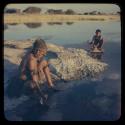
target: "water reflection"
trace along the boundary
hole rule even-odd
[[[8,25],[6,24],[4,24],[4,30],[8,29]]]
[[[42,23],[24,23],[24,25],[25,25],[29,28],[37,28],[42,26]]]
[[[66,22],[67,25],[71,25],[75,23],[73,22]]]
[[[49,22],[46,24],[51,25],[62,25],[65,23],[61,22]],[[66,22],[65,24],[70,25],[74,24],[74,22]]]
[[[37,27],[35,32],[31,30],[29,33],[28,27],[23,24],[21,24],[14,26],[10,26],[8,30],[5,30],[4,37],[6,40],[15,39],[13,40],[26,39],[32,37],[34,33],[34,36],[37,36],[35,35],[41,36],[41,31],[43,36],[49,36],[54,35],[54,38],[53,36],[52,41],[54,41],[58,43],[60,38],[64,42],[60,44],[74,43],[73,44],[77,42],[75,41],[79,41],[79,43],[80,43],[89,39],[94,33],[95,29],[99,27],[102,29],[104,37],[106,40],[104,41],[112,41],[121,40],[120,37],[120,27],[119,22],[104,22],[103,25],[101,21],[96,22],[88,21],[81,21],[72,23],[70,23],[74,21],[69,21],[63,22],[63,26],[62,23],[55,23],[51,21],[49,22],[42,22],[42,28],[39,28],[40,26]],[[54,28],[50,26],[57,26],[61,28]],[[72,36],[73,37],[69,37],[69,32]],[[37,25],[39,24],[34,23],[33,25]],[[108,33],[113,33],[109,35],[108,34]],[[28,26],[31,24],[27,24]],[[75,24],[75,25],[72,24],[76,23]],[[9,30],[11,32],[8,32]],[[68,30],[67,28],[68,25]],[[84,30],[87,29],[89,30]],[[49,29],[49,33],[48,31]],[[62,33],[63,31],[63,35]],[[115,35],[112,35],[113,34]]]
[[[17,23],[8,23],[8,25],[10,25],[15,26],[19,24]]]
[[[46,24],[51,25],[62,25],[64,23],[60,22],[49,22]]]

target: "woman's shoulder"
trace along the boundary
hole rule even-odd
[[[32,61],[36,62],[37,60],[31,52],[28,57],[29,62],[30,61]]]
[[[32,53],[29,53],[28,58],[31,59],[35,59],[35,58]]]

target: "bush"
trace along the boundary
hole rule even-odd
[[[41,8],[35,7],[29,7],[24,10],[22,11],[25,13],[40,13],[41,12]]]

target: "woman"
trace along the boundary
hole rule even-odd
[[[43,95],[40,89],[39,84],[39,83],[44,82],[46,78],[49,87],[52,88],[54,88],[54,85],[53,85],[51,77],[50,72],[48,65],[48,63],[44,58],[45,54],[46,56],[47,51],[47,47],[45,41],[41,39],[38,39],[34,42],[32,50],[26,55],[24,56],[22,60],[19,68],[20,72],[20,79],[24,81],[26,85],[31,88],[31,90],[40,97],[43,97],[41,98],[42,102],[44,98],[45,101],[46,98],[44,94]]]

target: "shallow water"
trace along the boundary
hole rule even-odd
[[[7,40],[18,40],[34,38],[41,37],[48,42],[50,42],[63,45],[68,43],[71,44],[79,43],[83,43],[90,39],[94,34],[96,29],[99,28],[102,30],[102,33],[104,37],[105,42],[113,41],[116,42],[121,40],[120,36],[121,32],[121,26],[120,22],[102,21],[81,21],[77,22],[69,22],[71,23],[70,25],[66,23],[61,23],[55,22],[55,23],[50,25],[49,23],[33,24],[35,23],[28,25],[24,24],[8,25],[8,29],[5,30],[4,35],[4,39]]]
[[[66,86],[65,90],[54,94],[50,97],[49,102],[49,108],[40,106],[38,103],[32,104],[24,97],[20,98],[20,100],[13,100],[13,103],[8,102],[5,104],[5,108],[9,105],[7,111],[6,109],[5,115],[8,120],[23,120],[27,121],[30,120],[32,121],[37,120],[52,121],[50,120],[63,121],[61,120],[68,121],[72,121],[76,120],[81,121],[93,120],[95,121],[110,120],[108,121],[116,120],[120,117],[121,111],[121,31],[120,22],[116,22],[86,21],[81,22],[76,22],[69,25],[65,23],[59,24],[61,23],[49,24],[43,23],[36,26],[29,24],[30,28],[23,24],[13,25],[8,25],[8,29],[5,30],[4,39],[7,40],[11,40],[34,38],[38,36],[42,36],[47,42],[50,42],[63,45],[66,47],[84,48],[85,49],[88,47],[86,41],[91,38],[91,37],[97,28],[101,28],[102,29],[105,42],[104,45],[104,49],[105,51],[102,57],[102,61],[106,62],[109,66],[107,70],[95,79],[82,80],[76,81],[71,81],[61,86],[63,87]],[[26,101],[25,104],[21,102]]]

